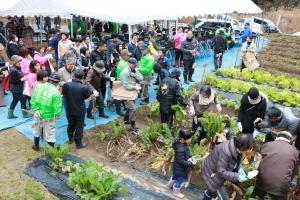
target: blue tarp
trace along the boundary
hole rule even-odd
[[[15,128],[29,139],[33,140],[32,128],[31,127],[32,123],[32,119],[23,119],[21,113],[20,104],[18,104],[15,110],[15,114],[19,117],[16,119],[7,119],[7,113],[8,107],[0,108],[0,131],[6,129],[11,128]],[[214,68],[213,60],[212,56],[204,58],[197,59],[197,64],[193,78],[196,81],[200,81],[203,75],[204,65],[207,64],[207,66],[205,70],[205,74],[211,73]],[[240,52],[240,47],[236,47],[226,52],[223,58],[223,63],[222,67],[233,67],[235,64],[238,65],[241,63]],[[66,130],[67,128],[67,120],[64,111],[58,121],[57,119],[57,125],[56,142],[60,144],[68,141]],[[109,121],[116,120],[119,116],[114,112],[106,108],[105,111],[110,117],[109,119],[97,118],[96,123],[98,125],[102,125],[108,123]],[[157,86],[152,85],[149,90],[151,102],[155,101],[156,92],[157,91],[153,89]],[[94,120],[86,119],[85,122],[85,130],[91,129],[94,125]],[[9,94],[4,97],[5,104],[9,105],[13,97]],[[258,49],[261,50],[263,45],[264,47],[270,42],[263,38],[264,42],[260,41]],[[183,88],[188,88],[189,85],[183,84]],[[141,102],[137,101],[136,105],[139,106]],[[151,81],[154,82],[154,77]]]

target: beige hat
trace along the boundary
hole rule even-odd
[[[120,55],[122,56],[126,55],[130,56],[132,54],[127,50],[129,49],[123,49],[122,51],[121,49]]]
[[[13,55],[11,58],[11,64],[14,65],[19,62],[23,60],[22,59],[21,57],[17,55]]]

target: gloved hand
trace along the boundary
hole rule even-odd
[[[254,120],[254,125],[259,125],[263,120],[260,118],[256,118],[255,122]]]
[[[195,111],[194,106],[190,106],[189,108],[189,112],[190,116],[194,116],[195,115]]]
[[[94,89],[93,93],[95,97],[98,97],[99,96],[99,92],[95,90]]]
[[[220,104],[216,104],[216,110],[219,112],[223,111],[222,110],[222,108]]]
[[[194,160],[192,157],[187,160],[192,163],[194,165],[198,164],[197,163],[197,160]]]
[[[244,168],[240,168],[238,172],[240,176],[241,175],[247,176],[244,170],[242,169]]]
[[[139,91],[143,88],[141,86],[137,85],[135,86],[135,90]]]
[[[247,176],[239,174],[238,180],[240,181],[238,182],[242,182],[240,183],[247,181],[248,180]]]
[[[238,122],[238,128],[241,133],[243,129],[241,122]]]

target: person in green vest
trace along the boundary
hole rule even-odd
[[[150,53],[149,49],[147,45],[142,45],[144,46],[140,47],[143,56],[142,57],[138,64],[139,64],[139,69],[138,67],[139,72],[143,75],[144,79],[143,80],[142,101],[141,105],[145,105],[149,103],[149,94],[148,89],[150,82],[152,74],[154,71],[155,60],[154,59]]]
[[[127,49],[123,49],[120,53],[120,56],[121,58],[117,66],[116,73],[117,77],[116,75],[116,80],[120,80],[120,77],[123,70],[129,66],[128,60],[131,55],[131,54]]]
[[[60,116],[62,112],[62,98],[60,92],[57,87],[60,81],[60,78],[58,74],[54,73],[48,78],[48,73],[45,71],[39,71],[37,74],[37,80],[38,82],[35,88],[31,98],[31,108],[34,115],[33,127],[34,139],[34,143],[33,150],[39,151],[39,143],[42,133],[45,140],[49,145],[54,146],[55,141],[56,129],[56,118]]]

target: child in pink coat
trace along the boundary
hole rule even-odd
[[[37,82],[37,77],[36,72],[40,70],[40,63],[38,61],[34,60],[30,62],[30,72],[25,75],[24,76],[21,80],[24,81],[24,89],[23,93],[26,98],[26,104],[30,106],[30,101],[33,91],[34,88]]]
[[[42,70],[49,71],[49,68],[48,61],[51,57],[52,59],[52,55],[50,54],[45,55],[44,52],[45,54],[45,45],[41,44],[39,44],[35,49],[34,56],[34,60],[38,61],[40,63],[40,67]]]

